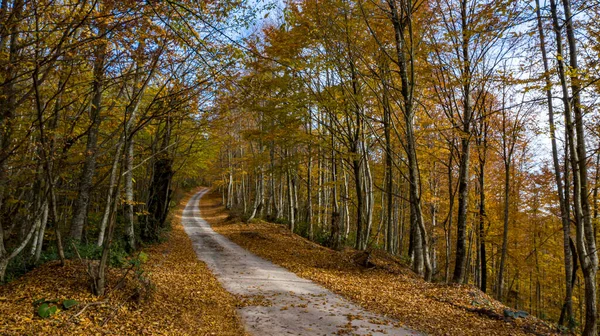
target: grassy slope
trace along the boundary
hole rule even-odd
[[[377,266],[370,269],[362,269],[351,260],[356,251],[348,250],[338,252],[322,247],[299,236],[293,235],[281,225],[263,222],[246,224],[236,219],[229,219],[226,210],[220,205],[220,197],[214,194],[205,196],[201,201],[202,216],[211,224],[214,229],[243,247],[260,256],[286,268],[302,277],[313,280],[370,310],[394,317],[409,327],[435,335],[504,335],[551,334],[551,330],[545,323],[532,317],[510,322],[495,319],[473,312],[474,309],[488,309],[502,316],[504,306],[473,287],[426,283],[392,257],[383,253],[377,253],[373,259]]]
[[[93,297],[90,293],[84,268],[79,262],[71,261],[61,268],[55,263],[45,264],[15,281],[0,287],[0,334],[18,335],[27,334],[102,334],[121,335],[125,334],[170,335],[244,335],[243,328],[235,311],[237,300],[223,289],[204,263],[198,261],[190,241],[179,222],[182,209],[185,205],[186,197],[179,207],[173,219],[173,228],[167,241],[144,250],[150,257],[143,267],[154,288],[151,295],[145,301],[137,302],[130,297],[139,283],[129,276],[122,287],[111,292],[104,298]],[[78,306],[59,313],[47,319],[38,318],[31,303],[38,298],[55,299],[75,299],[82,303]],[[124,270],[111,270],[109,289],[113,287],[122,276]],[[107,304],[89,306],[78,318],[72,318],[86,303],[103,301]],[[107,325],[101,326],[107,318]]]

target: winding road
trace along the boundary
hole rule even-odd
[[[210,226],[200,215],[199,200],[209,189],[203,189],[189,200],[183,212],[182,223],[192,242],[198,258],[206,263],[227,291],[242,298],[243,306],[238,310],[247,331],[255,336],[273,335],[420,335],[417,332],[399,327],[397,321],[369,312],[313,282],[299,277],[287,270],[259,257],[244,249],[212,230]]]

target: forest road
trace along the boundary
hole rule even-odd
[[[397,321],[367,311],[311,281],[299,277],[287,270],[257,256],[244,249],[212,230],[210,226],[200,215],[199,200],[209,189],[203,189],[189,200],[183,212],[182,223],[186,232],[191,239],[198,258],[206,263],[227,291],[242,298],[244,305],[238,310],[247,331],[254,336],[276,335],[420,335],[420,333],[400,327]]]

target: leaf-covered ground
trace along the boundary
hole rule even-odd
[[[299,236],[293,235],[283,226],[265,222],[243,223],[236,219],[229,219],[226,210],[220,205],[220,196],[208,194],[201,199],[201,215],[210,223],[214,230],[224,235],[236,243],[258,255],[288,269],[302,277],[310,279],[372,311],[396,318],[401,322],[414,329],[434,335],[528,335],[533,334],[544,335],[553,333],[552,329],[543,321],[530,317],[507,322],[487,316],[491,314],[502,318],[504,306],[473,287],[426,283],[392,257],[383,253],[376,253],[372,258],[376,266],[368,269],[359,266],[353,261],[356,251],[348,250],[338,252],[322,247]]]
[[[147,248],[148,261],[142,266],[153,287],[145,299],[141,298],[148,287],[139,282],[131,272],[118,288],[113,290],[102,298],[91,296],[84,267],[78,261],[69,261],[65,267],[59,267],[57,263],[48,263],[32,271],[19,279],[0,287],[0,335],[55,335],[59,334],[108,335],[142,334],[151,335],[244,335],[243,327],[235,311],[238,301],[222,288],[205,264],[198,261],[189,239],[179,222],[185,199],[180,205],[173,219],[173,228],[167,242]],[[37,316],[33,302],[41,298],[60,300],[75,299],[80,304],[44,319]],[[112,269],[108,288],[113,288],[123,276],[124,270]]]

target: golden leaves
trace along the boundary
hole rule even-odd
[[[201,199],[201,209],[203,216],[211,225],[214,230],[224,235],[236,243],[258,255],[288,269],[302,277],[312,280],[372,311],[395,318],[408,327],[434,335],[524,335],[529,333],[546,334],[551,333],[551,329],[541,321],[531,317],[508,322],[490,318],[474,311],[491,311],[501,315],[505,306],[471,286],[462,286],[427,283],[417,276],[398,259],[379,251],[373,251],[372,260],[376,267],[367,269],[359,266],[353,262],[356,251],[349,249],[339,252],[325,248],[296,235],[292,235],[283,226],[264,222],[242,223],[238,221],[227,220],[227,214],[223,207],[218,206],[220,200],[218,195],[207,195]]]
[[[98,298],[91,295],[87,283],[85,271],[79,263],[67,261],[66,266],[61,268],[54,262],[45,264],[22,277],[0,288],[0,335],[20,335],[27,334],[44,335],[71,334],[84,335],[228,335],[235,336],[245,334],[235,311],[237,300],[224,290],[204,263],[198,261],[189,239],[178,222],[178,217],[174,215],[172,232],[167,242],[147,248],[139,257],[146,260],[142,267],[154,287],[153,295],[144,301],[128,300],[136,285],[135,281],[126,281],[121,288],[114,289],[108,298]],[[31,303],[40,297],[77,300],[80,305],[53,315],[46,319],[38,318]],[[121,270],[110,269],[109,288],[113,288],[122,276]],[[83,313],[73,318],[85,305],[95,302],[99,304],[89,306]]]

